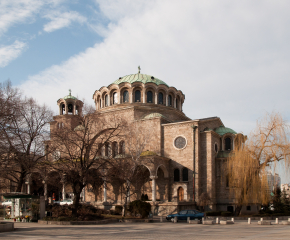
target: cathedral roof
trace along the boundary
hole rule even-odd
[[[229,133],[233,134],[237,134],[233,129],[222,126],[219,127],[214,129],[214,131],[220,135],[220,136],[224,136],[222,135]]]
[[[139,70],[137,74],[133,74],[127,75],[123,77],[121,77],[112,84],[119,84],[125,82],[131,83],[131,84],[135,82],[141,82],[145,84],[148,83],[154,83],[157,85],[163,84],[169,87],[165,82],[151,75],[143,74],[140,73],[140,67],[138,67]]]

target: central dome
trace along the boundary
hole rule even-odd
[[[112,84],[118,84],[125,82],[131,83],[131,84],[135,82],[141,82],[145,84],[148,83],[155,83],[157,85],[163,84],[169,87],[166,83],[159,79],[154,77],[155,76],[145,74],[137,73],[138,74],[133,74],[127,75],[123,77],[121,77]]]

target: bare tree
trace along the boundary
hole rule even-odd
[[[1,156],[1,177],[7,179],[16,186],[16,191],[20,192],[27,176],[29,174],[37,167],[37,164],[45,158],[45,153],[43,145],[43,142],[49,138],[48,124],[52,119],[52,112],[45,105],[41,106],[32,98],[21,98],[18,90],[10,86],[12,85],[8,82],[1,90],[1,99],[0,103],[2,107],[0,123],[0,134]]]
[[[205,207],[210,204],[211,200],[208,194],[206,193],[208,192],[203,192],[200,196],[198,200],[198,205],[202,207],[202,211],[205,211]]]
[[[285,161],[285,163],[289,163],[290,150],[289,146],[289,126],[278,113],[274,113],[268,114],[263,119],[257,123],[257,127],[249,137],[247,141],[244,143],[243,139],[236,139],[235,142],[241,143],[231,155],[227,163],[227,169],[229,185],[231,191],[234,196],[237,205],[236,210],[236,215],[240,214],[240,211],[243,205],[248,204],[268,204],[270,195],[269,195],[266,175],[266,171],[269,166],[280,161]]]
[[[109,179],[113,182],[117,181],[123,185],[124,185],[124,201],[122,215],[125,216],[126,212],[127,204],[130,197],[134,193],[132,190],[132,185],[138,186],[143,184],[149,180],[145,173],[147,169],[146,167],[142,167],[142,154],[145,149],[149,147],[149,143],[152,137],[152,130],[144,127],[140,121],[133,121],[135,122],[128,123],[126,127],[125,132],[126,133],[124,137],[125,141],[127,154],[122,154],[124,155],[114,160],[111,165],[112,165],[111,169],[108,172]],[[151,148],[155,148],[152,145]]]
[[[101,168],[107,168],[108,161],[110,157],[107,150],[103,151],[107,146],[109,142],[114,141],[119,138],[123,127],[123,121],[113,116],[105,118],[98,113],[91,107],[84,106],[82,115],[75,115],[75,120],[80,124],[75,128],[71,128],[71,126],[65,126],[52,133],[50,142],[48,144],[59,153],[59,160],[50,162],[51,167],[55,169],[62,174],[66,176],[66,182],[71,184],[74,193],[73,210],[72,214],[77,217],[77,210],[79,205],[81,192],[87,184],[92,184],[92,178],[90,175],[93,169],[97,174]],[[96,178],[100,178],[100,176],[95,176]],[[105,151],[106,153],[102,155]]]

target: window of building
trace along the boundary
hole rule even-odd
[[[251,206],[248,206],[246,207],[247,211],[251,211]]]
[[[153,101],[153,95],[152,91],[148,91],[147,94],[147,103],[152,103]]]
[[[100,98],[99,103],[99,108],[102,108],[102,102]]]
[[[106,107],[109,106],[109,98],[107,94],[105,97],[105,105]]]
[[[105,145],[105,156],[108,157],[109,153],[109,145],[107,142]]]
[[[117,104],[118,102],[118,96],[117,92],[114,92],[113,95],[113,104]]]
[[[231,149],[231,138],[229,137],[228,136],[225,140],[225,149],[226,151],[230,151]]]
[[[216,154],[218,151],[218,146],[216,142],[214,147]]]
[[[125,90],[123,94],[123,102],[125,103],[129,102],[129,94],[127,90]]]
[[[172,96],[170,94],[168,97],[168,106],[172,106]]]
[[[177,137],[174,141],[174,146],[179,149],[181,149],[185,148],[185,147],[187,143],[185,138],[181,136]]]
[[[180,180],[180,173],[179,169],[175,169],[174,172],[174,180],[175,182],[179,182]]]
[[[117,142],[113,142],[112,145],[112,157],[114,158],[118,153],[118,146]]]
[[[141,102],[141,92],[138,90],[136,90],[135,93],[135,102]]]
[[[161,92],[159,92],[158,97],[158,104],[163,104],[163,93]]]
[[[122,140],[119,144],[119,153],[121,154],[125,154],[125,142],[123,141]]]
[[[176,108],[179,109],[179,101],[176,97]]]
[[[188,169],[187,168],[183,168],[182,173],[182,180],[184,181],[188,181]]]
[[[73,113],[73,104],[69,103],[71,104],[68,104],[68,113]]]

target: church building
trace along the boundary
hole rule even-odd
[[[146,184],[146,188],[140,188],[143,194],[147,194],[157,214],[165,214],[182,209],[194,208],[199,201],[201,196],[206,194],[209,200],[208,208],[214,211],[234,211],[234,201],[230,196],[230,192],[224,165],[231,151],[235,149],[235,145],[238,133],[224,125],[220,117],[212,117],[200,119],[189,119],[183,111],[185,96],[182,91],[177,89],[173,86],[169,86],[163,81],[154,76],[140,73],[140,67],[138,73],[121,77],[106,87],[102,87],[94,92],[92,97],[95,104],[96,112],[104,116],[115,114],[127,121],[135,121],[154,133],[149,145],[144,151],[148,150],[148,154],[141,155],[144,159],[144,165],[148,170],[149,180]],[[99,206],[103,205],[109,209],[121,204],[123,200],[119,188],[117,192],[114,186],[103,184],[96,193],[88,185],[83,194],[83,200]],[[73,122],[73,115],[81,114],[83,103],[71,94],[58,100],[59,114],[51,124],[51,130],[60,127],[68,121],[75,128],[78,124]],[[126,142],[119,140],[113,148],[117,149],[115,156],[126,153]],[[131,201],[141,196],[137,194],[131,196]],[[151,163],[146,164],[146,158],[151,158]],[[69,192],[65,188],[63,192]]]

